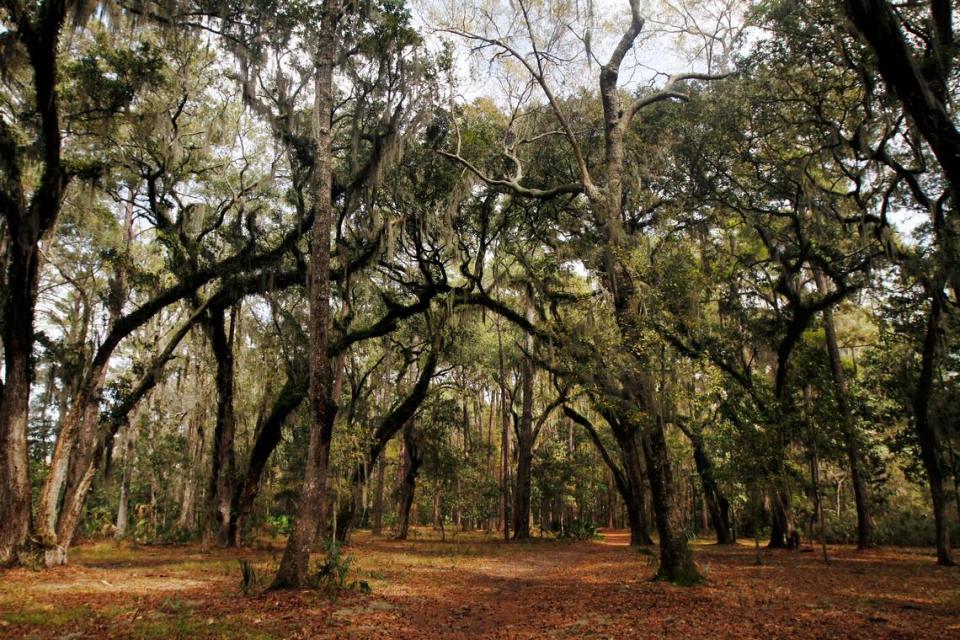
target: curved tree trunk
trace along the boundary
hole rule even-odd
[[[713,463],[705,448],[702,436],[694,431],[688,426],[678,422],[677,425],[687,436],[692,445],[695,464],[703,490],[703,497],[717,537],[717,544],[724,545],[734,543],[731,525],[729,519],[729,502],[722,493],[716,480]]]
[[[828,306],[822,311],[823,315],[826,343],[837,402],[842,417],[842,433],[845,450],[851,470],[851,477],[857,512],[858,534],[857,539],[858,549],[864,549],[875,546],[874,524],[872,519],[870,496],[854,417],[849,404],[847,385],[840,355],[832,308]],[[818,268],[814,273],[819,292],[823,295],[827,294],[825,278]]]
[[[236,507],[231,512],[231,534],[237,544],[259,491],[262,475],[270,456],[280,442],[283,427],[289,417],[300,405],[307,394],[306,379],[291,373],[279,393],[270,412],[260,426],[255,438],[246,472],[242,482],[236,490]]]
[[[423,460],[414,436],[412,426],[407,425],[404,430],[404,472],[400,490],[398,513],[398,528],[396,538],[400,540],[406,540],[409,532],[411,508],[415,497],[416,481]]]
[[[624,462],[623,470],[616,464],[604,445],[594,425],[584,416],[570,407],[565,406],[563,410],[566,416],[576,423],[584,427],[611,473],[615,485],[625,504],[631,533],[630,546],[642,546],[654,544],[649,534],[649,527],[646,516],[646,505],[643,499],[643,472],[638,450],[634,443],[627,447],[621,446]],[[639,488],[639,494],[633,487]],[[632,460],[630,464],[625,461]],[[631,470],[627,471],[628,466]]]

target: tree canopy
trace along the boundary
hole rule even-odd
[[[951,2],[728,0],[596,3],[509,0],[407,4],[401,0],[94,2],[0,0],[0,340],[0,564],[60,565],[80,539],[112,536],[140,541],[200,541],[206,548],[249,545],[262,536],[288,536],[273,588],[308,586],[311,550],[319,540],[347,543],[358,528],[405,538],[417,527],[495,532],[505,540],[547,536],[590,538],[598,527],[629,528],[631,545],[658,544],[658,579],[689,585],[704,580],[689,541],[706,535],[725,545],[750,536],[773,548],[835,544],[936,546],[937,563],[952,566],[959,511],[960,134],[955,123],[957,42]]]

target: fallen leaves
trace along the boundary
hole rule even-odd
[[[359,533],[347,553],[353,557],[354,577],[371,583],[373,595],[346,594],[334,601],[320,591],[293,591],[241,596],[239,571],[232,568],[237,557],[269,564],[271,551],[219,551],[203,554],[191,547],[144,549],[115,563],[102,546],[76,550],[70,570],[49,572],[7,571],[0,581],[0,638],[58,638],[68,634],[101,638],[464,638],[729,638],[790,637],[815,638],[960,637],[960,570],[936,567],[928,555],[907,550],[883,549],[862,553],[849,548],[832,549],[833,564],[826,568],[814,553],[765,552],[762,566],[755,566],[753,545],[728,547],[697,544],[695,554],[700,567],[709,567],[709,579],[703,587],[683,588],[652,581],[657,559],[628,548],[623,532],[608,532],[603,541],[577,544],[542,541],[520,545],[484,538],[479,534],[461,534],[459,542],[440,543],[423,530],[417,540],[399,543]]]

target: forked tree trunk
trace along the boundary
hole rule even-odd
[[[626,438],[623,430],[615,427],[615,435],[624,442],[620,444],[621,453],[624,460],[624,470],[620,469],[607,450],[592,422],[569,406],[565,406],[563,410],[566,416],[576,423],[584,427],[609,471],[622,498],[627,511],[627,518],[631,533],[630,546],[643,546],[653,544],[649,534],[649,529],[644,501],[634,488],[638,486],[641,497],[643,494],[643,471],[638,451],[633,438]],[[632,461],[630,465],[626,462],[628,458]],[[615,423],[608,421],[613,428]],[[627,470],[628,465],[632,468]]]
[[[613,299],[615,321],[625,344],[641,344],[642,336],[638,335],[641,309],[640,295],[627,257],[632,251],[627,231],[622,225],[625,159],[625,139],[629,125],[640,104],[624,106],[618,82],[620,67],[624,58],[645,25],[638,0],[631,0],[631,21],[606,65],[600,70],[600,90],[604,121],[604,164],[606,183],[602,190],[593,185],[584,161],[580,161],[585,190],[601,226],[603,234],[603,250],[596,267]],[[640,433],[660,541],[660,565],[657,578],[685,584],[695,583],[701,579],[692,559],[683,526],[683,516],[675,503],[676,489],[671,472],[661,415],[654,415],[654,421],[646,433],[634,426],[630,431]],[[635,391],[619,400],[630,404],[640,402],[638,409],[653,415],[656,404],[652,385],[645,384],[644,373],[649,363],[637,356],[633,364],[637,371],[628,374],[628,383]],[[636,426],[635,418],[625,422]]]

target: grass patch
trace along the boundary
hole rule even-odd
[[[60,627],[86,619],[92,615],[92,611],[86,606],[67,608],[57,607],[51,604],[41,605],[31,603],[22,607],[19,611],[4,612],[0,618],[7,624],[12,625],[39,626],[49,626]]]
[[[262,630],[253,628],[247,623],[243,623],[209,619],[205,620],[183,616],[165,620],[148,620],[138,621],[129,632],[130,637],[140,640],[176,640],[190,638],[225,638],[249,640],[272,640],[279,637]]]

